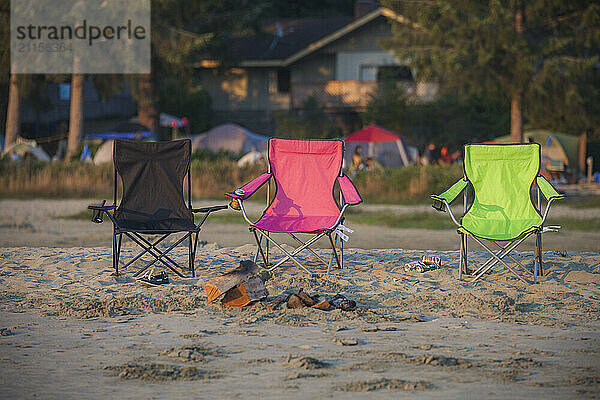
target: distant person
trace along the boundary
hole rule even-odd
[[[352,169],[351,167],[352,176],[356,176],[357,172],[365,169],[365,166],[363,156],[363,150],[361,146],[357,146],[352,156]]]
[[[459,165],[463,165],[462,154],[460,150],[458,150],[453,153],[452,154],[452,161],[458,163]]]
[[[383,170],[383,166],[378,162],[372,158],[368,157],[365,162],[365,168],[364,166],[365,171],[373,172],[374,171]]]
[[[449,152],[448,148],[445,146],[441,148],[440,153],[440,163],[451,164],[453,160],[451,155]]]
[[[429,143],[424,152],[423,158],[423,165],[429,165],[437,163],[439,156],[438,158],[436,147],[434,143]]]
[[[362,167],[363,163],[363,151],[362,146],[357,146],[352,156],[352,162],[353,166],[355,169],[359,169]]]

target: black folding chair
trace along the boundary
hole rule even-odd
[[[166,142],[139,142],[124,140],[115,140],[113,148],[114,174],[114,192],[112,205],[105,205],[106,199],[101,204],[87,206],[94,211],[91,221],[102,224],[104,212],[113,223],[113,265],[115,276],[119,276],[119,269],[124,270],[147,253],[155,258],[133,275],[137,277],[157,262],[180,276],[185,277],[178,269],[186,270],[167,254],[187,238],[189,250],[189,262],[188,269],[191,277],[195,277],[194,260],[200,228],[212,211],[227,209],[227,205],[193,209],[191,202],[191,176],[190,172],[191,140],[178,140]],[[124,235],[144,249],[120,268],[120,255],[122,239]],[[186,234],[163,250],[157,246],[171,235],[182,232]],[[122,198],[117,207],[117,175],[121,177],[122,185]],[[199,224],[194,223],[194,213],[206,213]],[[187,206],[184,198],[183,183],[187,174]],[[148,235],[159,235],[152,242]]]

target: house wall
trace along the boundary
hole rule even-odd
[[[209,69],[199,70],[201,83],[211,96],[213,111],[275,111],[289,108],[289,94],[277,92],[277,70],[273,68],[233,68],[221,74],[215,69]]]
[[[98,94],[91,79],[86,79],[84,83],[84,114],[86,119],[93,119],[111,117],[127,117],[135,115],[136,111],[136,104],[132,98],[130,89],[126,83],[120,93],[116,93],[104,100],[100,99]],[[70,114],[70,100],[64,100],[59,97],[59,84],[49,83],[47,90],[47,95],[49,100],[52,105],[51,109],[45,112],[36,113],[35,109],[26,102],[24,102],[21,112],[22,123],[30,123],[53,124],[60,121],[68,121]]]
[[[336,79],[336,58],[335,54],[323,52],[318,52],[295,63],[290,66],[291,80],[292,86],[294,83],[307,82],[322,82]]]

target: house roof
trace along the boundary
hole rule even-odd
[[[235,58],[240,60],[239,66],[246,67],[285,67],[354,31],[381,16],[392,19],[400,23],[409,23],[405,18],[384,7],[380,7],[356,19],[349,17],[317,18],[309,18],[293,20],[287,20],[265,26],[262,32],[256,35],[232,39],[232,51]],[[199,66],[210,68],[215,67],[219,64],[211,60],[204,60]]]
[[[240,60],[247,61],[285,60],[308,46],[312,43],[332,33],[345,26],[352,21],[352,17],[336,17],[332,18],[309,18],[290,20],[285,20],[265,26],[260,33],[253,36],[236,38],[232,42],[232,51],[234,56]]]

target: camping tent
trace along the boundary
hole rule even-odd
[[[113,144],[114,140],[107,140],[102,143],[96,152],[93,158],[94,165],[99,165],[105,163],[111,163],[112,161]]]
[[[237,154],[244,154],[251,151],[266,152],[267,147],[268,137],[255,134],[240,126],[235,124],[225,124],[216,127],[205,133],[192,137],[192,152],[202,148],[213,152],[228,151]]]
[[[4,150],[4,154],[6,154],[12,150],[13,153],[17,155],[21,158],[24,158],[28,155],[39,161],[49,162],[51,159],[47,153],[40,147],[39,147],[35,141],[28,141],[24,140],[10,145]]]
[[[152,140],[155,138],[149,128],[138,123],[129,122],[125,122],[118,125],[111,131],[86,135],[84,139],[88,140],[99,139],[103,140],[118,139],[143,140]]]
[[[542,171],[546,171],[565,172],[575,177],[580,173],[581,165],[585,159],[585,136],[579,137],[547,130],[531,130],[524,132],[524,142],[535,142],[541,144],[542,154]],[[511,141],[511,136],[504,136],[495,138],[493,142],[502,143],[506,143]]]
[[[357,147],[361,146],[365,155],[377,161],[385,167],[394,167],[405,166],[416,163],[418,155],[418,151],[416,147],[408,146],[405,142],[403,138],[394,133],[376,125],[371,125],[362,129],[347,136],[344,140],[346,146],[345,159],[346,165],[351,165],[352,161],[352,155]]]

